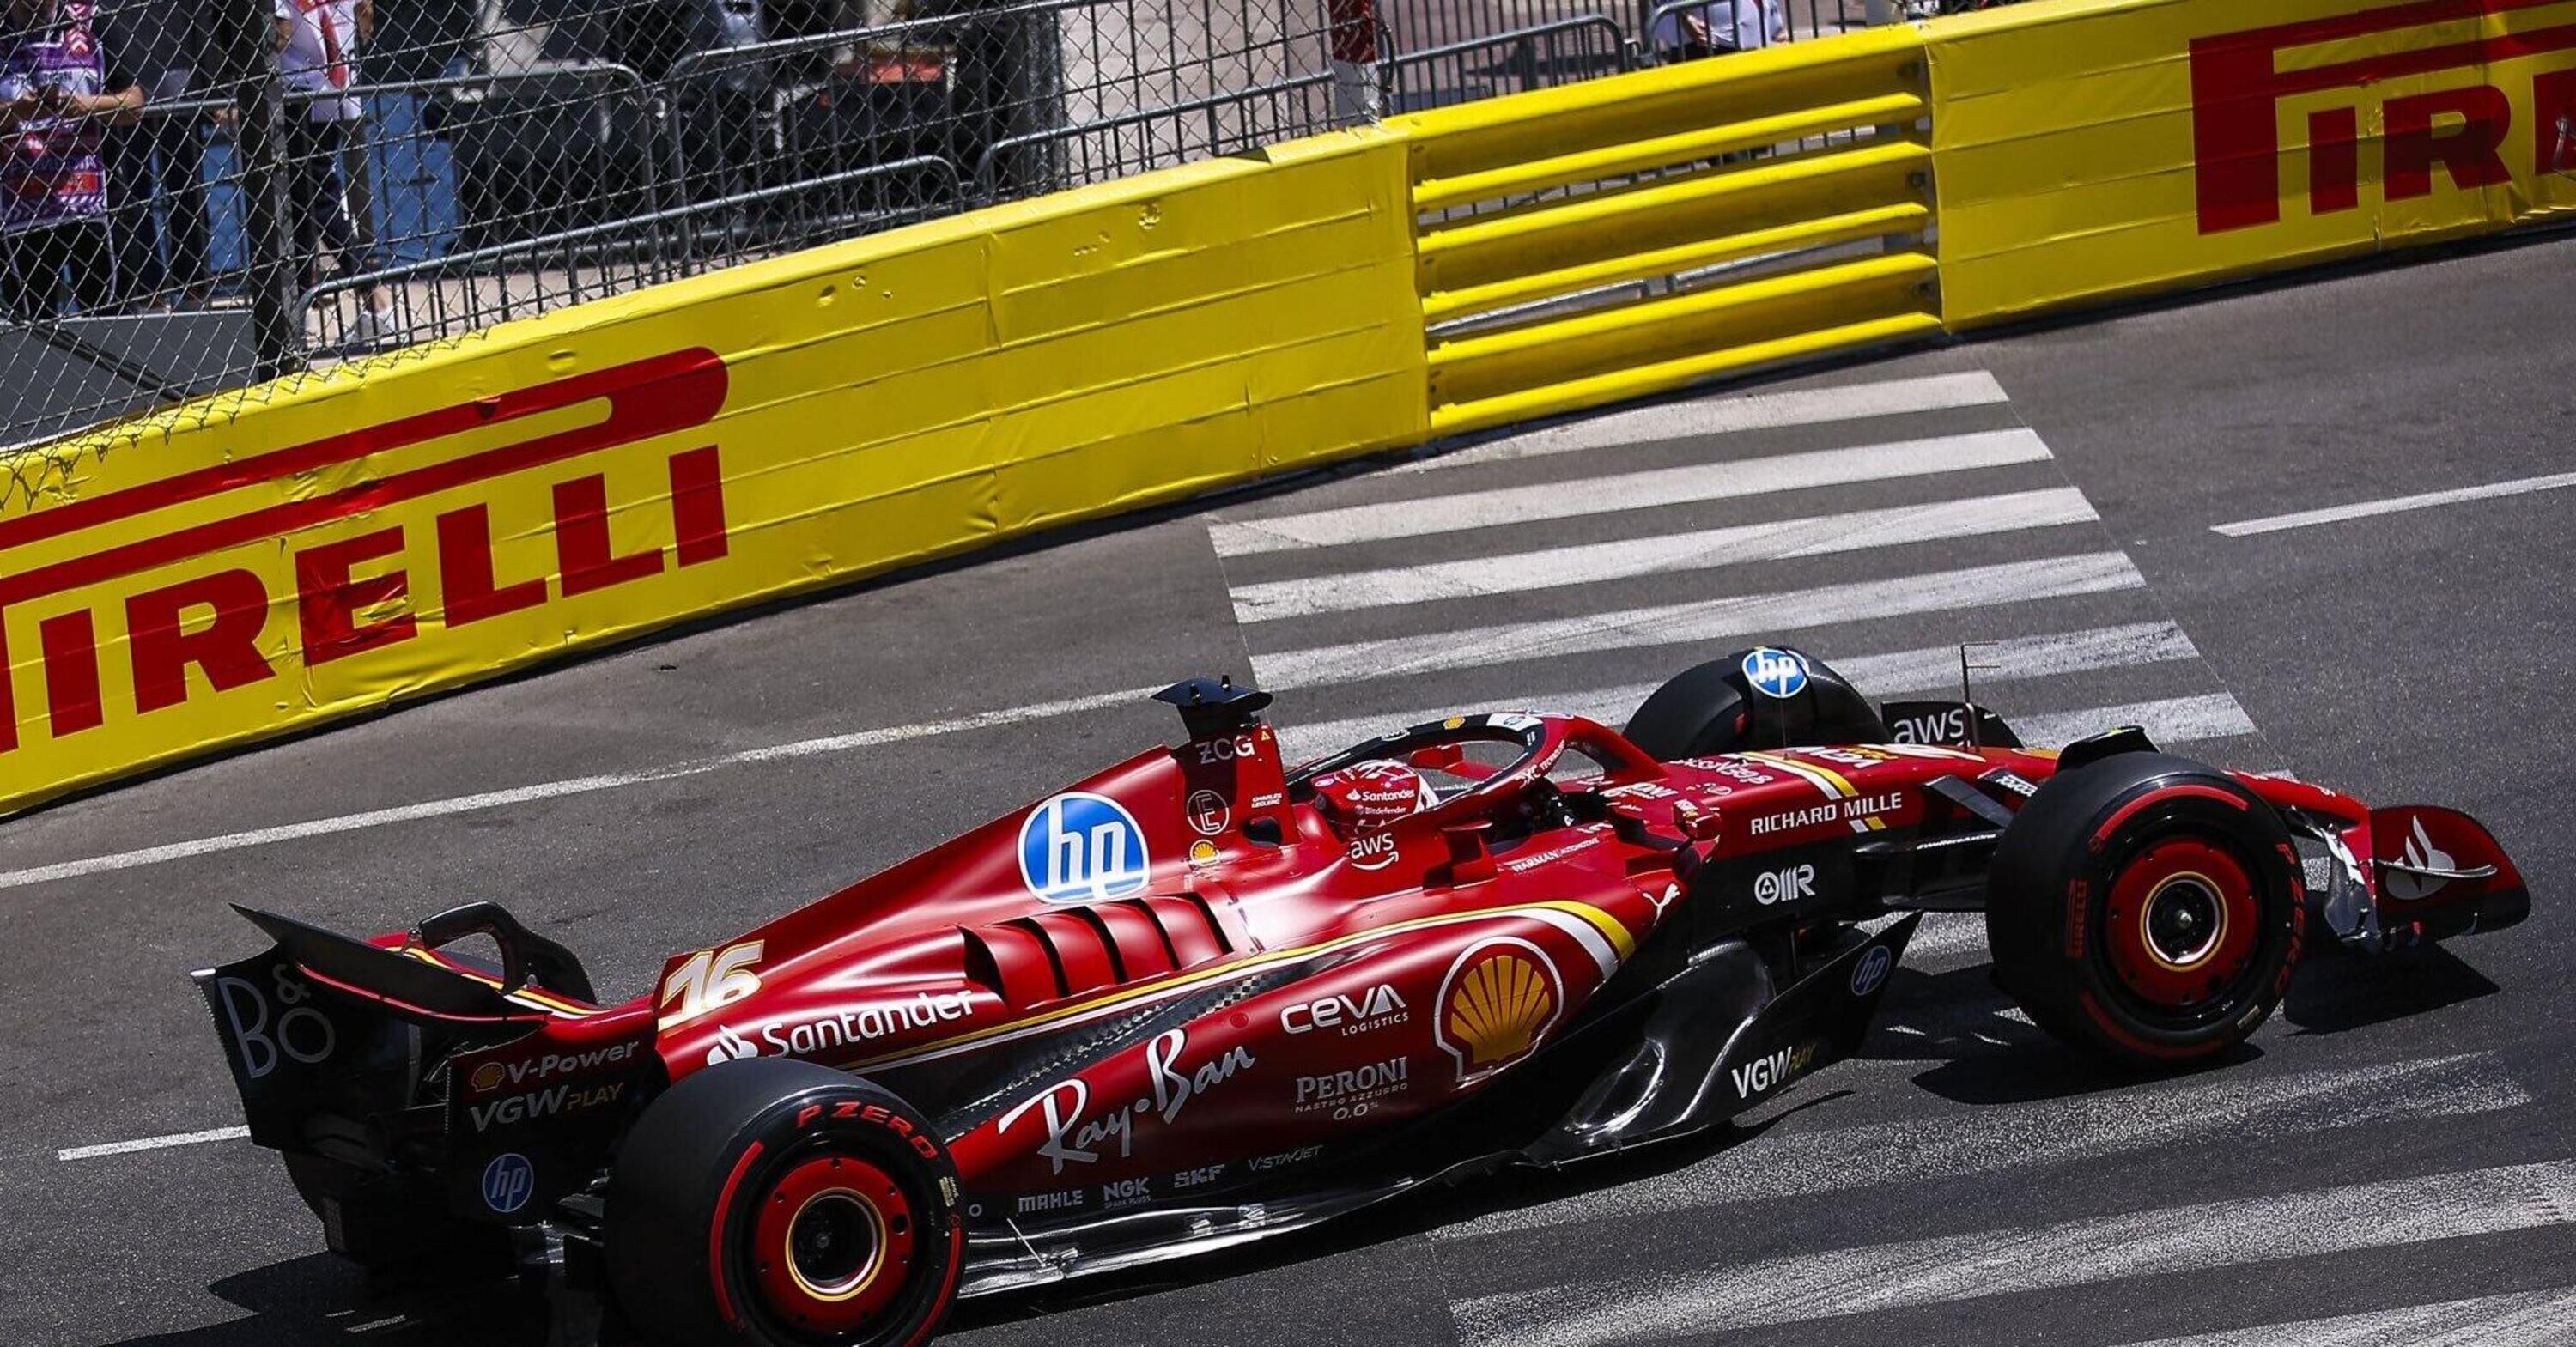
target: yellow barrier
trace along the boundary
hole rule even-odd
[[[2566,0],[2420,0],[2369,6],[2348,0],[2056,0],[1928,24],[1946,313],[1954,328],[2065,305],[2140,294],[2495,229],[2576,210],[2576,4]]]
[[[38,450],[8,468],[43,485],[0,517],[0,809],[19,808],[86,784],[717,610],[1425,433],[1424,359],[1402,141],[1376,131],[1332,137],[862,239],[501,327],[454,345],[344,367]]]
[[[1929,108],[1919,32],[1901,26],[1421,114],[1390,126],[1410,142],[1414,208],[1426,217],[1417,245],[1425,321],[1452,326],[1435,334],[1429,357],[1430,424],[1435,433],[1467,430],[1649,393],[1755,365],[1941,331],[1934,259],[1926,249],[1933,157],[1919,127]],[[1671,278],[1747,261],[1756,268],[1675,290]]]
[[[2206,281],[2576,210],[2576,0],[2422,0],[2354,11],[2349,0],[2054,0],[1486,101],[833,246],[504,326],[465,341],[306,376],[30,452],[0,467],[35,494],[0,499],[0,809],[703,614],[1322,459],[1619,400],[1776,363],[1919,337],[2049,307]]]

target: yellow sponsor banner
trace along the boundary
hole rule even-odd
[[[2576,0],[2417,0],[2389,5],[2332,0],[2049,0],[1928,25],[1945,315],[1954,328],[2065,304],[2137,294],[2495,229],[2576,210]]]
[[[210,749],[272,735],[691,617],[1316,460],[1416,440],[1426,433],[1425,365],[1403,144],[1386,133],[1346,133],[816,249],[277,384],[14,455],[1,467],[0,635],[0,811]]]

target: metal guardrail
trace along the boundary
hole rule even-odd
[[[872,179],[920,173],[945,186],[944,192],[909,209],[868,213],[846,213],[821,222],[826,225],[867,223],[880,227],[955,210],[964,200],[962,182],[952,161],[933,156],[920,156],[667,208],[647,215],[596,224],[330,280],[303,291],[303,301],[308,310],[343,296],[420,279],[463,282],[456,289],[469,299],[477,294],[472,283],[494,263],[534,258],[561,249],[561,273],[574,278],[583,266],[580,244],[638,230],[651,231],[692,216],[818,193]],[[469,316],[474,327],[520,317],[505,285],[499,292],[498,313],[475,309]],[[324,347],[344,356],[382,342],[324,343]],[[531,296],[528,302],[539,311],[556,306],[545,296]],[[432,302],[439,302],[448,291],[432,287]],[[657,274],[639,283],[648,284],[674,277]],[[604,290],[602,296],[635,287],[620,285]]]

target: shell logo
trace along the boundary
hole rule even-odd
[[[1476,1082],[1527,1056],[1563,1010],[1563,982],[1551,959],[1529,941],[1498,936],[1472,945],[1453,963],[1439,991],[1440,1016],[1434,1023],[1434,1041],[1456,1062],[1460,1085]]]

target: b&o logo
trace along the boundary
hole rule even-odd
[[[1122,897],[1147,887],[1151,866],[1144,833],[1133,815],[1120,803],[1095,793],[1073,792],[1052,797],[1030,810],[1019,834],[1018,853],[1024,883],[1036,895],[1049,902],[1087,902]]]
[[[515,1213],[527,1205],[534,1188],[534,1168],[523,1155],[513,1152],[500,1154],[487,1164],[481,1179],[481,1194],[486,1205],[494,1212],[505,1215]]]
[[[1759,694],[1776,699],[1792,699],[1805,689],[1809,676],[1809,669],[1804,657],[1792,651],[1766,647],[1758,647],[1746,653],[1741,662],[1741,670],[1750,687]]]

